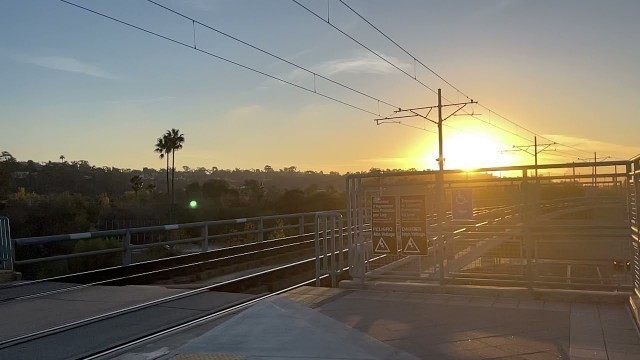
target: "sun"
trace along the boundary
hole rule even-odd
[[[506,166],[513,165],[513,158],[502,151],[507,147],[494,138],[491,134],[480,132],[467,132],[448,135],[443,140],[444,165],[445,169],[471,170],[481,168]],[[437,143],[434,150],[431,145],[422,159],[422,164],[425,168],[438,169],[437,159],[438,155]]]

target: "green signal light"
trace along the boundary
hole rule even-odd
[[[198,204],[197,201],[193,200],[189,203],[190,208],[196,208]]]

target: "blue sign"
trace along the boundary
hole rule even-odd
[[[472,189],[452,189],[451,205],[452,213],[452,220],[473,220],[473,208],[472,193]]]

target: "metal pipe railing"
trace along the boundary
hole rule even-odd
[[[189,244],[199,245],[199,252],[209,251],[210,245],[218,240],[227,239],[231,240],[241,238],[243,242],[258,242],[263,241],[274,232],[296,229],[297,235],[311,234],[310,227],[315,225],[315,218],[316,212],[301,213],[222,220],[209,221],[142,227],[124,229],[88,232],[14,239],[8,242],[12,246],[23,248],[34,246],[43,246],[63,242],[77,242],[83,240],[110,240],[115,241],[116,246],[107,249],[93,250],[69,254],[52,255],[32,258],[21,258],[17,259],[12,255],[9,260],[12,264],[21,266],[56,261],[116,253],[122,253],[122,267],[132,263],[132,255],[137,251],[153,248]],[[140,244],[133,243],[133,238],[139,235],[144,235],[158,233],[164,236],[164,240]],[[239,224],[254,224],[247,226],[241,231],[223,227]],[[182,237],[194,230],[199,230],[199,236]],[[222,228],[212,231],[215,227]]]

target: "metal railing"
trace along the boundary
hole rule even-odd
[[[344,257],[347,246],[344,235],[344,220],[342,214],[336,211],[318,212],[315,217],[315,234],[314,238],[315,242],[316,264],[316,285],[319,286],[321,282],[321,278],[326,275],[329,275],[332,287],[337,287],[337,277],[343,273],[345,262]]]
[[[9,219],[6,217],[0,216],[0,258],[1,268],[5,270],[14,270],[14,265],[13,258],[14,260],[13,244],[11,238],[10,226]]]
[[[312,235],[317,224],[315,212],[290,214],[177,224],[58,235],[15,239],[13,240],[18,256],[12,259],[19,271],[51,262],[67,262],[82,258],[89,262],[99,257],[120,254],[118,263],[110,266],[124,266],[138,262],[197,252],[204,252],[220,248],[237,246],[292,236]],[[45,249],[63,247],[62,253],[57,253],[55,249]],[[76,250],[70,252],[70,247]],[[67,271],[71,273],[80,271]]]
[[[351,176],[347,179],[347,204],[348,224],[354,231],[349,233],[351,276],[362,282],[381,279],[404,281],[409,280],[441,283],[461,283],[553,288],[586,288],[596,290],[630,290],[633,286],[638,289],[640,276],[638,246],[637,199],[627,195],[628,190],[636,197],[640,176],[640,160],[635,160],[635,187],[629,186],[631,168],[626,173],[618,168],[628,168],[629,161],[613,161],[604,163],[558,164],[538,166],[539,177],[531,176],[535,167],[523,166],[483,169],[476,171],[445,171],[442,199],[438,195],[438,178],[433,171]],[[401,212],[399,207],[401,196],[422,195],[426,200],[427,255],[415,255],[404,251],[402,244],[388,254],[376,253],[371,233],[372,211],[372,197],[396,198],[396,239],[400,244]],[[462,188],[473,189],[473,218],[468,220],[453,220],[451,198],[454,191]],[[629,241],[629,222],[634,242]],[[439,217],[439,201],[443,211]]]
[[[635,291],[637,296],[640,296],[640,220],[639,216],[640,186],[640,155],[631,160],[627,168],[628,178],[628,202],[629,222],[633,252],[633,261],[631,265],[632,267],[634,291]]]

